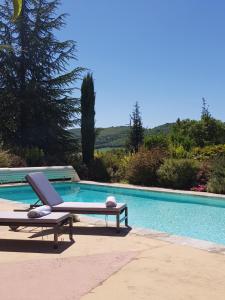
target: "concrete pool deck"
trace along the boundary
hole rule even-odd
[[[225,256],[223,251],[213,252],[197,249],[187,245],[181,245],[176,242],[157,239],[157,235],[153,236],[139,230],[122,230],[120,234],[116,234],[114,229],[102,227],[102,222],[98,221],[93,222],[89,219],[82,218],[82,222],[76,223],[74,231],[75,243],[71,245],[67,235],[61,235],[62,242],[58,250],[54,250],[51,243],[52,239],[51,231],[34,228],[25,228],[18,232],[9,231],[7,227],[0,227],[0,264],[1,298],[5,300],[13,299],[24,300],[50,299],[63,300],[81,299],[85,300],[122,299],[154,299],[158,300],[165,299],[169,300],[180,299],[204,300],[211,299],[224,300],[225,288]],[[23,205],[8,201],[1,200],[0,205],[0,210],[10,210],[23,207]]]

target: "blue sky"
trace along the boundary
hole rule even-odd
[[[140,103],[144,126],[151,127],[168,122],[174,122],[178,117],[199,119],[201,111],[201,98],[205,96],[210,106],[210,110],[214,117],[225,120],[225,1],[213,0],[112,0],[63,0],[59,11],[71,14],[67,19],[67,26],[57,35],[62,39],[75,39],[78,45],[77,64],[91,69],[95,78],[96,100],[96,125],[102,127],[128,124],[130,114],[136,101]]]

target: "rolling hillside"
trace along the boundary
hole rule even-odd
[[[110,148],[120,148],[124,147],[129,133],[129,127],[127,126],[115,126],[117,127],[99,128],[97,130],[98,135],[97,133],[96,145],[95,149]],[[146,134],[160,134],[158,133],[168,134],[173,124],[174,123],[168,123],[156,127],[152,129],[146,129]],[[73,128],[75,129],[70,129],[70,131],[76,138],[80,139],[80,128]]]

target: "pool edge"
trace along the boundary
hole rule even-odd
[[[130,234],[163,241],[166,242],[183,246],[187,246],[205,251],[212,253],[222,254],[225,255],[225,245],[212,242],[205,240],[198,239],[185,236],[176,235],[165,232],[149,229],[135,227],[131,229]],[[102,225],[107,226],[105,221],[101,219],[96,217],[85,216],[81,215],[80,218],[81,222],[89,223],[91,225]],[[115,226],[114,222],[112,221],[108,221],[107,224],[110,226]],[[121,229],[125,228],[126,227],[121,227]]]
[[[210,198],[220,198],[225,200],[225,195],[221,194],[210,193],[206,192],[199,192],[183,190],[171,189],[155,187],[151,187],[139,186],[129,184],[115,183],[104,183],[92,181],[88,181],[82,180],[77,183],[102,186],[109,187],[115,187],[127,189],[132,189],[144,191],[148,191],[165,193],[182,194],[193,196],[200,196]]]

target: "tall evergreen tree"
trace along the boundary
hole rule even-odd
[[[81,88],[81,132],[82,148],[83,162],[88,166],[90,166],[90,163],[93,161],[94,157],[94,150],[96,133],[95,132],[95,98],[94,83],[92,74],[86,74],[88,75],[84,77]]]
[[[4,4],[0,6],[0,44],[5,44],[11,46],[11,51],[4,50],[0,51],[0,137],[5,148],[28,148],[37,147],[43,150],[46,155],[53,155],[57,153],[58,157],[63,157],[64,153],[73,148],[75,142],[65,128],[73,125],[77,121],[77,117],[79,102],[72,95],[73,90],[72,85],[79,77],[83,68],[75,68],[68,71],[69,61],[77,58],[75,56],[76,46],[75,42],[70,40],[60,42],[55,35],[55,31],[61,29],[65,24],[65,14],[56,16],[56,12],[60,2],[59,0],[24,0],[23,3],[22,13],[16,22],[11,22],[13,9],[11,0],[4,0]]]
[[[144,135],[144,129],[142,123],[141,115],[140,112],[140,108],[138,102],[136,102],[131,116],[130,117],[130,131],[128,140],[127,144],[128,148],[131,152],[138,152],[138,151],[140,147],[143,143]]]
[[[206,121],[210,120],[212,118],[210,113],[209,110],[209,105],[208,107],[207,102],[205,98],[202,98],[202,107],[201,120]]]

